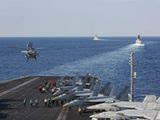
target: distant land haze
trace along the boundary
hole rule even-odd
[[[159,15],[160,7],[160,0],[0,0],[0,37],[9,37],[13,36],[18,37],[36,36],[41,37],[41,36],[45,37],[48,36],[52,37],[57,36],[94,36],[94,34],[101,36],[133,36],[139,33],[145,36],[160,36],[160,13]]]

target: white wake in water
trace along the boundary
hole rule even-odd
[[[118,78],[114,76],[118,76],[116,75],[120,74],[121,68],[121,66],[123,70],[123,66],[122,63],[124,62],[128,65],[129,54],[131,50],[134,46],[132,43],[131,45],[129,45],[111,52],[105,53],[91,57],[87,58],[77,61],[69,63],[59,66],[53,68],[53,69],[43,72],[40,73],[40,75],[78,75],[83,75],[87,73],[91,73],[95,74],[99,76],[103,79],[114,79]]]

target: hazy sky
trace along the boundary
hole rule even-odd
[[[0,0],[0,36],[87,36],[92,35],[96,33],[99,35],[108,36],[126,36],[135,35],[140,32],[142,35],[149,36],[160,35],[160,0]]]

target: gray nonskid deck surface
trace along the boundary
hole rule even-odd
[[[31,82],[9,92],[0,96],[0,119],[9,120],[57,120],[59,116],[60,120],[64,119],[62,120],[90,120],[88,116],[88,114],[80,115],[79,116],[78,112],[73,109],[70,111],[69,109],[65,115],[67,116],[64,116],[60,117],[60,113],[61,113],[63,108],[60,106],[54,106],[49,108],[45,107],[44,106],[43,100],[49,96],[51,96],[51,94],[50,93],[46,94],[43,94],[38,91],[37,87],[42,84],[44,84],[44,79],[40,78],[36,79]],[[38,99],[39,103],[39,104],[38,108],[34,107],[30,107],[29,102],[30,99]],[[25,108],[23,105],[23,101],[25,97],[27,101],[27,105]],[[56,80],[55,78],[51,80]],[[31,79],[30,77],[29,79]],[[66,112],[65,110],[64,112]],[[46,79],[47,81],[47,78]]]
[[[2,96],[6,94],[16,90],[20,88],[21,87],[23,87],[28,84],[38,79],[39,78],[34,78],[30,80],[16,86],[7,90],[0,93],[0,96]]]

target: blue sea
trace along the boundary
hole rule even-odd
[[[23,76],[34,75],[85,75],[86,73],[90,73],[94,74],[100,78],[103,82],[111,82],[120,86],[130,85],[130,68],[128,60],[129,60],[129,54],[131,50],[135,50],[135,67],[137,74],[137,78],[135,81],[135,88],[136,95],[134,96],[138,99],[147,94],[154,94],[160,97],[160,37],[144,37],[142,38],[144,45],[143,47],[135,47],[134,43],[136,38],[137,37],[111,37],[103,38],[99,41],[93,41],[93,38],[85,37],[74,37],[40,38],[32,38],[28,37],[24,38],[14,38],[0,38],[0,80],[7,80],[12,79]],[[33,45],[37,50],[40,55],[36,61],[34,60],[27,61],[24,56],[21,52],[21,50],[25,50],[26,45],[30,40],[33,44]]]

